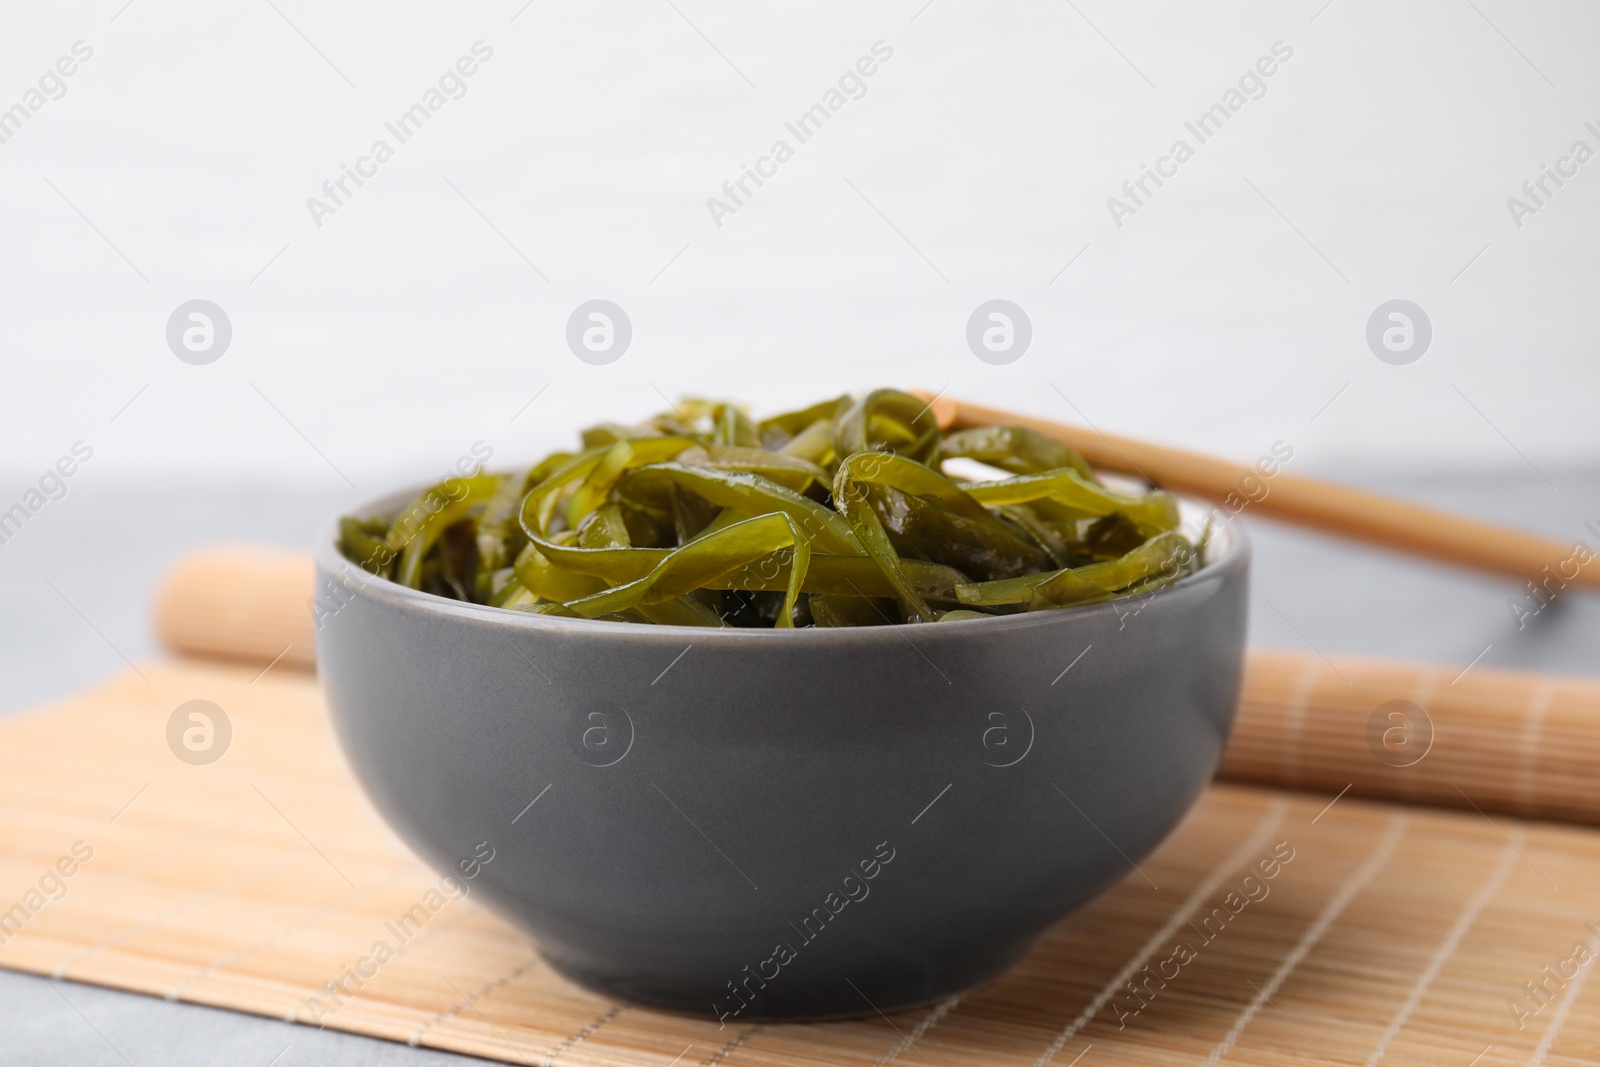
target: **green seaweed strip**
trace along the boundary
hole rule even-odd
[[[1098,517],[1120,513],[1139,523],[1164,531],[1177,528],[1179,517],[1176,501],[1170,494],[1156,491],[1139,498],[1115,493],[1071,470],[1058,470],[983,483],[968,483],[962,487],[975,499],[986,505],[1026,504],[1044,500],[1050,500],[1086,517]]]
[[[1192,546],[1178,534],[1168,531],[1155,537],[1116,560],[1002,580],[956,586],[958,600],[965,606],[1029,605],[1031,610],[1082,603],[1108,598],[1112,594],[1169,571],[1175,576],[1181,574],[1194,553]]]
[[[940,459],[961,457],[973,459],[1015,474],[1037,474],[1068,467],[1086,479],[1093,480],[1094,475],[1086,460],[1075,450],[1023,427],[986,427],[955,432],[945,437],[940,444]]]
[[[645,577],[566,604],[569,609],[584,617],[592,618],[645,605],[655,605],[704,587],[706,583],[783,548],[791,549],[793,556],[785,597],[776,625],[780,628],[793,627],[792,615],[810,557],[809,542],[793,520],[786,514],[765,514],[735,524],[669,554]]]
[[[820,550],[843,554],[858,554],[860,549],[851,534],[851,527],[840,515],[821,504],[756,474],[741,470],[725,470],[674,463],[663,463],[638,469],[625,477],[620,486],[623,492],[668,484],[687,490],[714,504],[751,516],[780,512],[792,520],[808,542],[814,541]]]

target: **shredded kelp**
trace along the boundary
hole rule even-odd
[[[502,608],[580,618],[677,625],[795,628],[937,622],[1057,608],[1149,592],[1198,568],[1197,547],[1180,532],[1177,500],[1162,490],[1130,495],[1108,488],[1077,452],[1024,428],[1001,426],[942,433],[927,403],[901,391],[879,390],[859,399],[844,396],[759,421],[735,403],[690,400],[639,425],[600,424],[583,432],[579,451],[554,453],[525,471],[453,477],[432,487],[394,515],[343,519],[341,551],[370,573],[439,596]],[[993,477],[959,481],[943,469],[951,459],[965,460]]]

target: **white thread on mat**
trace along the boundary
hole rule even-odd
[[[1411,695],[1412,702],[1423,709],[1424,718],[1429,722],[1433,739],[1429,745],[1437,743],[1437,726],[1433,722],[1428,708],[1439,686],[1442,677],[1438,671],[1430,669],[1420,672],[1416,686]],[[1399,793],[1408,803],[1417,804],[1422,775],[1421,759],[1416,762],[1397,768]]]
[[[1385,1030],[1367,1061],[1367,1067],[1377,1067],[1393,1040],[1404,1026],[1447,961],[1454,955],[1464,937],[1481,912],[1499,892],[1510,872],[1526,835],[1521,827],[1514,829],[1512,840],[1508,841],[1488,878],[1463,908],[1449,932],[1412,988],[1407,999]]]
[[[381,884],[348,893],[320,907],[307,911],[290,923],[276,928],[270,933],[252,943],[248,944],[194,972],[170,988],[163,996],[167,1001],[178,1001],[188,987],[271,945],[284,936],[329,915],[342,912],[345,907],[357,900],[386,888],[412,872],[408,870],[398,870]]]
[[[737,1035],[703,1062],[699,1067],[714,1067],[724,1061],[730,1055],[766,1028],[766,1024],[753,1024]]]
[[[1210,872],[1184,902],[1079,1014],[1071,1023],[1058,1033],[1044,1053],[1034,1061],[1033,1067],[1042,1067],[1055,1057],[1076,1034],[1080,1032],[1137,971],[1190,919],[1200,906],[1214,894],[1225,879],[1249,861],[1252,856],[1261,850],[1280,824],[1288,808],[1288,801],[1280,794],[1266,810],[1251,835]]]
[[[472,913],[459,909],[455,914],[429,926],[409,941],[405,942],[394,954],[392,958],[398,959],[418,947],[448,932],[468,918]],[[289,1010],[284,1018],[285,1022],[300,1023],[299,1012],[306,1002],[302,1002]],[[423,1025],[424,1030],[442,1018],[442,1013]],[[416,1040],[420,1038],[420,1030],[417,1037],[408,1041],[414,1048]],[[319,1029],[325,1028],[326,1023],[317,1023]]]
[[[903,1035],[894,1047],[874,1062],[873,1067],[884,1067],[924,1036],[926,1032],[941,1021],[945,1015],[962,1001],[964,994],[959,994],[946,999],[930,1009],[908,1035]]]
[[[105,938],[80,950],[54,968],[50,978],[57,980],[64,978],[72,967],[98,953],[122,944],[132,938],[164,925],[172,920],[246,885],[267,874],[287,865],[295,856],[297,849],[279,855],[207,891],[189,896],[154,917]]]
[[[407,1040],[407,1044],[414,1048],[419,1046],[423,1037],[436,1026],[491,995],[541,962],[538,956],[534,955],[513,970],[486,983],[475,994],[462,996],[459,1002],[436,1014],[415,1031]],[[465,915],[457,915],[456,922],[460,921]],[[409,942],[401,951],[412,946]]]
[[[580,1043],[614,1020],[626,1007],[621,1004],[615,1004],[605,1013],[590,1024],[567,1038],[545,1055],[541,1063],[542,1067],[553,1067],[555,1060],[573,1046]]]
[[[1323,666],[1320,660],[1309,660],[1303,665],[1295,682],[1291,697],[1283,709],[1283,744],[1280,760],[1285,783],[1294,787],[1300,786],[1301,758],[1301,747],[1304,724],[1312,696],[1323,673]]]
[[[1315,946],[1352,900],[1389,861],[1409,821],[1409,815],[1398,813],[1391,816],[1386,831],[1372,854],[1344,883],[1285,958],[1265,985],[1261,987],[1222,1040],[1204,1061],[1204,1067],[1214,1067],[1233,1047],[1260,1009],[1277,991],[1289,975]]]
[[[1541,1067],[1565,1023],[1569,1012],[1584,985],[1596,958],[1600,953],[1595,950],[1595,944],[1590,942],[1591,954],[1581,965],[1580,971],[1571,981],[1554,1016],[1529,1061],[1528,1067]]]
[[[1523,815],[1532,814],[1536,783],[1535,774],[1545,718],[1555,696],[1555,685],[1548,679],[1536,684],[1523,718],[1523,730],[1519,741],[1515,785],[1517,799]]]

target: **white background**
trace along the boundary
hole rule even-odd
[[[428,5],[111,0],[12,7],[0,36],[0,108],[13,103],[80,38],[95,55],[0,151],[0,476],[25,480],[83,438],[97,450],[81,481],[222,475],[370,496],[439,470],[481,438],[508,464],[564,442],[585,419],[644,416],[680,394],[732,394],[762,411],[878,384],[914,384],[1249,459],[1282,438],[1307,467],[1560,473],[1600,457],[1595,319],[1600,161],[1592,162],[1519,230],[1505,200],[1572,145],[1600,115],[1599,10],[1592,4],[1464,0],[1185,4],[903,2],[734,5],[699,0]],[[895,55],[759,194],[719,230],[704,203],[880,39]],[[495,56],[339,213],[315,227],[305,204],[480,38]],[[1295,50],[1267,86],[1120,230],[1105,204],[1280,39]],[[598,296],[621,303],[634,321],[634,346],[613,366],[586,366],[565,349],[564,324],[575,305]],[[1011,366],[985,366],[964,345],[966,316],[993,296],[1019,302],[1034,321],[1033,348]],[[218,302],[233,319],[233,347],[210,367],[181,364],[164,344],[167,315],[196,296]],[[1396,296],[1426,308],[1436,336],[1420,363],[1382,364],[1363,340],[1368,313]]]

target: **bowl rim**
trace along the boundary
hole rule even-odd
[[[1212,535],[1225,541],[1222,552],[1196,572],[1151,592],[1080,605],[987,618],[950,620],[936,624],[899,623],[864,627],[803,627],[790,630],[762,627],[701,627],[574,618],[532,613],[440,597],[372,574],[344,556],[338,547],[340,519],[353,514],[381,514],[414,498],[429,486],[421,484],[385,494],[362,506],[345,509],[324,525],[312,549],[317,572],[312,603],[324,592],[324,580],[349,588],[337,579],[340,574],[355,578],[356,591],[397,607],[528,631],[632,639],[656,637],[677,642],[774,641],[859,645],[864,641],[900,642],[909,640],[907,632],[944,636],[1007,632],[1119,612],[1119,605],[1140,600],[1146,603],[1169,599],[1201,585],[1228,580],[1244,580],[1252,552],[1250,541],[1237,517],[1197,498],[1175,493],[1182,508],[1204,508],[1221,518]]]

